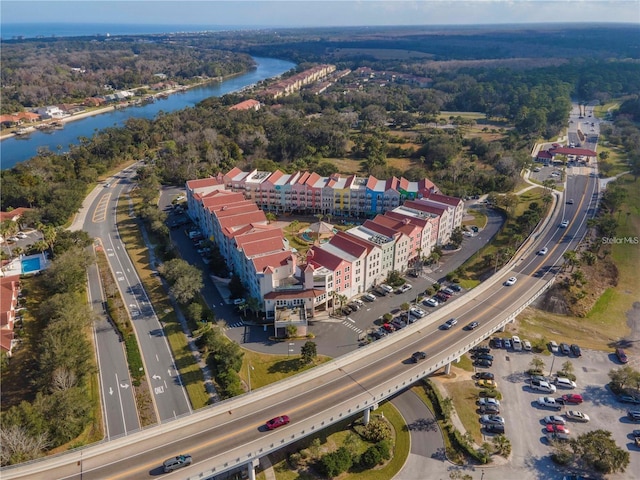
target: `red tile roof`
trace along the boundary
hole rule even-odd
[[[209,177],[207,178],[190,180],[186,182],[187,188],[193,190],[199,188],[207,187],[212,186],[224,185],[224,181],[221,175],[217,177]]]
[[[343,262],[347,263],[346,261],[339,257],[321,249],[322,248],[312,247],[308,252],[307,257],[307,261],[312,264],[316,266],[320,266],[325,267],[333,271],[337,270]]]
[[[282,251],[286,251],[285,248],[282,237],[278,238],[269,238],[251,242],[247,242],[242,245],[242,249],[245,255],[249,258],[255,257],[257,255],[268,254]]]
[[[317,289],[304,289],[306,290],[284,291],[276,291],[270,292],[264,295],[264,299],[269,300],[275,300],[280,299],[284,300],[288,299],[307,298],[315,298],[321,295],[327,293],[323,290]]]
[[[364,245],[358,241],[359,239],[353,236],[343,232],[338,232],[335,236],[334,235],[328,243],[334,246],[354,257],[360,258],[364,255],[369,253],[373,247],[372,245]]]
[[[553,155],[559,154],[566,155],[580,155],[592,157],[597,157],[597,152],[590,150],[581,148],[562,147],[558,148],[553,148],[548,151]]]
[[[18,219],[20,217],[26,212],[31,210],[30,208],[22,207],[18,207],[20,208],[15,208],[15,209],[8,212],[0,212],[0,221],[5,221],[10,220],[14,221]]]
[[[295,263],[295,259],[293,258],[293,254],[289,251],[284,251],[262,256],[256,257],[252,259],[256,272],[262,272],[269,267],[276,268],[280,266],[286,266],[290,261]]]
[[[450,205],[454,207],[458,207],[462,200],[459,198],[436,193],[431,193],[425,200],[432,200]],[[416,200],[419,202],[422,200]]]

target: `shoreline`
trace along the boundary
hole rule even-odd
[[[64,124],[74,121],[122,109],[134,107],[138,105],[128,102],[124,105],[120,104],[111,105],[97,108],[93,110],[82,112],[58,119],[54,119],[54,121]],[[198,82],[191,85],[181,85],[175,88],[165,90],[149,95],[156,101],[162,97],[182,92],[186,90],[214,82],[222,82],[227,78],[223,77],[217,77],[211,79]],[[13,132],[0,134],[0,141],[18,136]],[[23,128],[33,128],[37,131],[36,127],[45,123],[41,121],[36,123],[20,126]],[[228,78],[236,76],[231,74]],[[136,87],[139,88],[147,88],[145,87]]]

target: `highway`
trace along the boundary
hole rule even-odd
[[[126,307],[131,317],[141,351],[157,417],[160,423],[191,413],[191,405],[174,364],[173,357],[161,325],[154,311],[118,232],[116,222],[116,211],[119,197],[125,195],[131,187],[136,168],[132,167],[121,172],[104,184],[87,209],[87,213],[82,229],[97,240],[97,245],[104,251]],[[124,345],[104,316],[96,325],[95,334],[107,438],[127,434],[140,428],[137,409],[135,404],[127,364],[123,363]],[[90,293],[95,305],[96,299],[102,297],[101,288],[96,289],[97,273],[89,272]]]
[[[194,464],[165,478],[202,478],[243,465],[300,438],[320,430],[330,424],[370,407],[456,359],[470,348],[510,321],[552,283],[565,251],[574,249],[584,233],[587,219],[593,215],[597,189],[597,178],[571,171],[567,177],[567,196],[560,195],[554,212],[534,243],[522,250],[508,267],[464,296],[416,323],[381,340],[307,372],[196,412],[189,416],[78,451],[3,470],[2,478],[83,479],[137,479],[160,475],[162,460],[181,453],[193,455]],[[265,431],[265,420],[281,414],[289,414],[292,423],[275,431]],[[426,351],[429,358],[418,364],[411,363],[408,358],[416,350]],[[438,326],[450,317],[458,317],[458,324],[449,330],[441,330]],[[502,283],[514,274],[519,280],[509,288]],[[477,329],[468,331],[463,328],[472,320],[480,323]],[[566,229],[558,227],[562,218],[571,221]],[[535,255],[542,246],[550,248],[546,255]],[[129,286],[137,284],[134,277],[125,276]],[[576,199],[572,206],[564,202],[566,198]],[[123,261],[122,273],[131,267]],[[133,296],[131,301],[140,301],[139,296]],[[114,243],[111,252],[118,249]]]

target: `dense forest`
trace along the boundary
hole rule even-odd
[[[230,111],[228,106],[253,96],[251,91],[206,100],[192,108],[160,115],[154,120],[130,119],[124,128],[110,128],[82,140],[68,152],[56,153],[44,150],[34,158],[2,173],[2,210],[24,206],[37,208],[34,220],[61,226],[79,207],[88,185],[109,169],[127,160],[150,159],[163,182],[180,185],[186,180],[227,171],[233,167],[291,171],[309,169],[326,176],[337,171],[340,158],[355,161],[358,167],[349,173],[372,174],[383,178],[398,174],[413,180],[427,176],[434,179],[446,193],[461,196],[512,189],[534,143],[540,137],[550,138],[563,131],[572,99],[607,100],[612,97],[627,98],[620,109],[627,119],[637,113],[637,93],[640,89],[640,62],[632,59],[596,58],[605,50],[594,47],[594,54],[585,58],[567,57],[562,65],[510,69],[492,64],[428,69],[420,60],[370,59],[366,54],[338,66],[353,70],[365,65],[377,72],[395,71],[431,77],[428,87],[386,80],[362,82],[353,73],[338,80],[320,95],[306,89],[275,101],[266,100],[260,111]],[[436,121],[441,111],[476,111],[504,125],[500,137],[493,140],[466,137],[463,122],[451,128],[439,128]],[[275,40],[265,32],[241,33],[236,40],[241,49],[275,57],[283,49],[296,47],[304,35],[298,30],[297,35],[283,35]],[[397,38],[385,29],[369,43],[367,48],[398,50]],[[505,48],[521,38],[520,42],[542,41],[535,31],[503,34]],[[207,40],[213,48],[231,48],[227,33]],[[401,170],[388,164],[387,158],[407,158],[411,167]],[[616,35],[624,35],[625,29],[610,28],[608,46],[614,49]],[[309,37],[305,41],[331,43],[338,40]],[[164,47],[161,42],[139,44],[141,48]],[[499,33],[485,32],[486,41],[498,39]],[[483,32],[463,36],[470,42]],[[190,41],[188,34],[177,43]],[[298,69],[310,66],[305,60]],[[593,43],[581,42],[585,49]],[[402,30],[397,35],[406,38]]]
[[[213,49],[203,40],[178,45],[167,40],[141,37],[103,37],[100,41],[74,38],[2,42],[2,63],[0,71],[2,86],[0,101],[1,113],[12,113],[29,108],[53,104],[80,102],[88,97],[107,94],[114,90],[128,89],[161,82],[164,77],[184,84],[203,78],[216,78],[240,73],[254,67],[255,63],[249,55]]]

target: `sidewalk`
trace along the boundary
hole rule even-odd
[[[220,398],[213,383],[211,371],[202,356],[195,342],[195,340],[189,328],[185,317],[174,297],[168,294],[168,296],[187,339],[189,348],[203,374],[205,387],[210,397],[210,403],[220,402]],[[147,248],[149,259],[149,266],[155,272],[157,269],[158,262],[155,256],[154,247],[149,238],[145,227],[140,220],[137,220],[143,240]],[[168,289],[164,280],[160,277],[166,292]],[[129,202],[131,206],[130,198]]]

